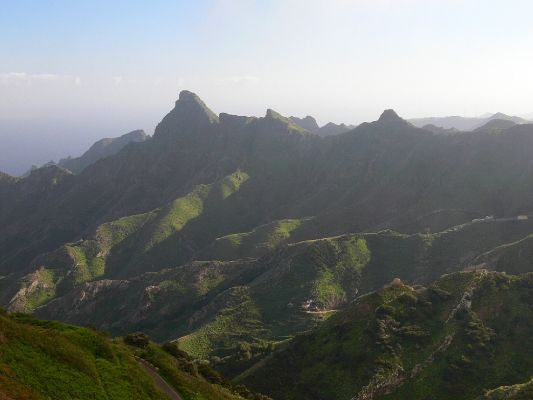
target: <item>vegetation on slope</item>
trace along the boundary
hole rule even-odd
[[[533,271],[533,235],[529,235],[515,242],[506,243],[478,256],[472,263],[474,266],[515,274],[523,273]]]
[[[241,372],[288,338],[315,327],[348,304],[357,296],[378,289],[397,277],[408,283],[429,284],[442,274],[470,268],[477,255],[503,242],[509,241],[528,233],[530,224],[513,222],[476,223],[458,227],[442,233],[405,235],[389,231],[372,234],[356,234],[316,240],[309,240],[273,249],[257,260],[225,262],[197,262],[121,281],[98,280],[74,290],[38,310],[38,316],[61,319],[72,323],[91,324],[102,327],[116,334],[123,334],[133,330],[142,330],[159,340],[179,339],[180,345],[196,357],[211,359],[227,375],[232,376]],[[265,236],[257,235],[261,244]]]
[[[134,397],[141,399],[162,399],[166,398],[156,390],[150,379],[137,364],[125,346],[111,340],[101,333],[87,329],[50,322],[39,321],[23,315],[14,315],[10,316],[3,314],[0,318],[0,337],[1,341],[0,364],[0,397],[10,399],[129,399]]]
[[[152,363],[184,400],[242,400],[241,394],[248,399],[261,399],[265,397],[253,394],[243,387],[234,385],[204,364],[199,364],[170,345],[162,347],[151,342],[144,334],[129,335],[124,341],[120,338],[112,339],[100,331],[49,321],[41,321],[23,314],[9,314],[1,310],[0,320],[0,397],[7,400],[36,399],[106,399],[154,399],[163,400],[167,398],[154,385],[152,380],[135,357],[140,357]]]
[[[247,258],[257,258],[265,254],[282,243],[287,241],[291,241],[292,234],[304,223],[311,220],[313,218],[306,218],[302,219],[289,219],[276,221],[257,227],[250,232],[230,234],[216,239],[204,252],[207,259],[232,260]]]
[[[328,320],[322,327],[313,332],[296,337],[287,349],[274,353],[270,360],[242,375],[240,380],[277,398],[290,399],[403,399],[470,400],[482,395],[484,390],[527,382],[533,371],[533,312],[533,275],[514,276],[482,271],[446,275],[427,289],[410,287],[397,281],[380,291],[361,297],[349,307]]]
[[[205,207],[209,207],[231,196],[248,177],[244,172],[238,171],[213,185],[199,185],[186,195],[175,200],[164,207],[142,214],[128,216],[100,225],[91,239],[66,244],[53,252],[42,255],[32,262],[34,270],[21,279],[20,288],[10,301],[9,309],[21,312],[30,312],[54,298],[81,284],[105,276],[124,275],[133,276],[147,264],[159,269],[180,259],[179,246],[186,240],[178,234],[188,223],[201,215]]]
[[[487,392],[477,400],[529,400],[533,398],[533,378],[526,383],[500,387],[499,388],[487,391]]]

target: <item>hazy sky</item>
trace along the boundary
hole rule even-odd
[[[0,0],[0,170],[17,171],[27,165],[78,152],[99,137],[118,135],[137,128],[152,132],[155,125],[172,106],[180,90],[185,88],[198,93],[214,111],[261,116],[269,106],[286,115],[314,115],[321,124],[330,121],[352,123],[376,119],[384,108],[394,108],[403,117],[458,114],[473,115],[497,111],[520,115],[533,113],[533,2],[529,0],[377,0],[169,1],[107,1]],[[21,151],[32,145],[27,161],[21,158]]]

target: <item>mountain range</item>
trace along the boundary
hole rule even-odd
[[[377,121],[351,126],[329,124],[320,128],[313,118],[284,117],[270,108],[261,118],[213,113],[195,93],[182,91],[172,110],[160,121],[151,139],[141,131],[98,142],[81,157],[37,168],[23,179],[0,173],[0,303],[9,310],[8,320],[23,311],[39,318],[97,327],[118,336],[142,331],[158,342],[169,342],[234,380],[275,399],[495,399],[528,392],[533,369],[526,351],[533,329],[530,319],[533,235],[533,124],[496,114],[459,127],[439,121],[405,121],[392,110],[385,110]]]
[[[518,124],[526,124],[532,122],[521,117],[507,115],[499,112],[497,113],[479,117],[466,117],[458,116],[436,117],[421,118],[409,119],[409,122],[418,127],[423,127],[428,125],[432,125],[446,130],[453,129],[459,131],[471,131],[477,129],[493,120],[509,121]]]

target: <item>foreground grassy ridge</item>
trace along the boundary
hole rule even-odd
[[[0,363],[0,397],[8,399],[108,399],[162,399],[166,398],[156,390],[150,378],[141,369],[125,346],[111,340],[100,333],[86,329],[52,322],[42,322],[23,315],[8,316],[3,314],[0,318],[0,338],[1,342]]]
[[[134,356],[139,356],[149,361],[160,369],[160,373],[175,390],[186,400],[241,400],[240,392],[250,399],[264,399],[259,395],[254,395],[244,388],[232,385],[206,365],[196,364],[194,360],[176,350],[172,356],[158,345],[148,342],[133,346],[125,344],[121,338],[111,339],[101,332],[75,326],[49,321],[40,321],[23,314],[8,314],[1,310],[0,318],[0,398],[8,400],[31,399],[92,399],[116,400],[121,399],[167,399],[154,387],[152,379],[144,370]]]
[[[162,347],[152,343],[141,349],[136,349],[136,354],[148,361],[159,369],[159,373],[175,388],[177,389],[184,400],[207,400],[211,399],[238,400],[270,400],[269,398],[260,394],[253,393],[243,386],[234,384],[226,379],[204,362],[197,362],[185,353],[177,348],[176,344],[168,343]]]
[[[359,399],[424,400],[429,398],[439,400],[469,400],[478,398],[488,389],[528,382],[533,372],[533,275],[513,276],[497,273],[472,272],[447,275],[427,289],[415,289],[398,283],[380,291],[361,297],[350,307],[331,318],[320,328],[312,333],[296,337],[287,350],[276,352],[272,358],[261,366],[241,375],[241,381],[278,399],[329,399],[350,398]]]

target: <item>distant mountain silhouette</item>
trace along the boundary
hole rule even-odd
[[[516,125],[516,122],[506,119],[491,119],[485,124],[474,130],[477,131],[488,131],[492,132],[504,130]]]
[[[315,133],[321,136],[328,136],[335,135],[346,132],[355,128],[354,125],[337,124],[330,122],[323,126],[319,127],[315,119],[309,115],[304,118],[290,117],[291,121],[310,132]]]
[[[94,143],[82,156],[74,158],[69,157],[61,160],[57,163],[61,166],[77,174],[83,171],[88,166],[103,158],[113,155],[117,153],[130,143],[135,142],[142,142],[148,139],[150,137],[142,130],[136,130],[115,138],[104,138]]]
[[[459,133],[460,133],[460,131],[454,128],[444,128],[436,126],[432,124],[430,124],[422,126],[422,129],[428,130],[434,133],[434,134],[447,135],[453,135]]]
[[[477,117],[463,117],[459,116],[437,117],[420,118],[410,119],[409,121],[418,127],[423,127],[427,125],[432,125],[446,129],[456,129],[460,131],[471,131],[477,129],[491,120],[497,119],[500,120],[506,120],[511,121],[517,124],[521,124],[530,122],[520,117],[511,116],[501,113],[497,113],[489,116]]]

